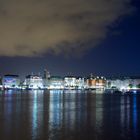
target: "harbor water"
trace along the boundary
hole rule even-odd
[[[55,90],[46,91],[40,90],[31,90],[27,91],[13,90],[7,90],[5,91],[0,91],[0,140],[136,140],[140,139],[140,94],[98,94],[93,91],[85,91],[65,90],[67,91]]]

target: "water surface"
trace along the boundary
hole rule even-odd
[[[74,91],[43,91],[39,90],[33,91],[8,91],[0,92],[0,140],[136,140],[140,139],[140,94],[128,95],[99,94],[94,94],[94,92]]]

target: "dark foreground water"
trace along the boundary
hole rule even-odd
[[[61,91],[22,91],[6,91],[4,92],[0,92],[0,140],[140,140],[140,95],[123,95],[101,94],[87,93],[75,91],[66,91],[65,93]]]

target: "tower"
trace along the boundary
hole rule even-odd
[[[49,79],[50,77],[50,73],[46,68],[44,71],[44,79]]]

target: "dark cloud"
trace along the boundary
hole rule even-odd
[[[131,0],[68,0],[70,1],[64,0],[0,0],[0,55],[7,56],[31,56],[38,55],[42,54],[46,52],[52,52],[57,54],[65,52],[66,53],[71,53],[75,50],[85,50],[90,49],[85,44],[84,47],[80,45],[73,45],[76,44],[83,44],[87,41],[92,39],[94,42],[93,47],[95,47],[102,39],[106,37],[106,32],[108,31],[108,27],[118,19],[118,18],[131,12],[132,8],[130,4]]]

